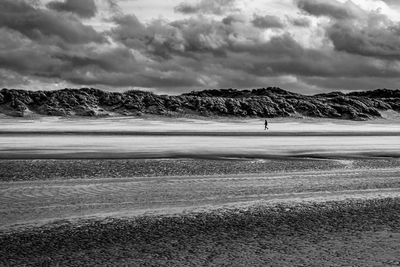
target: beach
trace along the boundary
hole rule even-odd
[[[188,266],[393,266],[400,265],[398,254],[400,237],[400,203],[399,124],[385,121],[360,122],[322,121],[272,121],[270,131],[263,131],[262,120],[240,121],[183,119],[171,121],[163,119],[132,119],[108,118],[95,120],[45,118],[41,120],[3,120],[5,127],[0,130],[0,265],[115,266]]]
[[[212,266],[331,267],[400,266],[400,0],[271,0],[265,1],[219,0],[0,0],[0,248],[0,267],[51,266],[59,267],[84,266]]]

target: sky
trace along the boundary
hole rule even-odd
[[[34,90],[91,87],[114,91],[135,89],[150,90],[158,93],[175,94],[196,90],[219,88],[231,88],[244,89],[277,86],[297,93],[312,94],[330,91],[369,90],[379,88],[399,88],[400,80],[400,1],[394,0],[161,0],[0,0],[0,84],[0,88],[18,88]]]

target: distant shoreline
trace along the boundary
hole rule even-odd
[[[373,137],[386,136],[400,136],[400,132],[386,131],[372,131],[368,132],[360,131],[346,131],[348,132],[340,131],[336,132],[320,131],[301,131],[297,132],[293,131],[288,132],[278,131],[262,131],[256,132],[234,131],[87,131],[83,130],[73,131],[57,131],[53,130],[49,131],[14,131],[0,130],[0,135],[12,135],[16,136],[35,135],[74,135],[113,136],[211,136],[221,136],[234,137],[239,136],[250,137],[254,136],[255,137],[293,137],[300,136],[298,137],[317,136],[369,136]]]

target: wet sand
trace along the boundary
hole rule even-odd
[[[150,214],[169,214],[214,209],[225,207],[237,207],[258,204],[285,203],[292,202],[353,199],[368,199],[400,196],[400,167],[389,166],[370,169],[354,167],[354,162],[338,162],[325,165],[325,168],[301,170],[301,166],[316,165],[320,162],[297,162],[297,167],[284,171],[243,173],[239,173],[240,166],[259,165],[259,170],[266,169],[271,165],[281,165],[276,161],[252,162],[247,161],[243,165],[236,163],[238,173],[199,175],[192,171],[191,175],[184,176],[180,175],[170,176],[163,175],[142,177],[101,177],[79,178],[71,179],[63,175],[57,179],[16,181],[12,178],[4,182],[0,182],[0,229],[13,227],[15,225],[35,224],[65,219],[99,217],[103,218],[109,216],[115,217],[134,216]],[[161,162],[157,160],[142,162],[144,171]],[[30,161],[19,161],[18,168],[33,172],[35,168],[23,166]],[[216,167],[233,165],[230,161],[216,162]],[[181,165],[199,163],[195,160],[188,160]],[[95,173],[91,167],[87,165],[89,173]],[[213,161],[208,161],[209,168],[213,165]],[[382,161],[382,165],[389,161]],[[171,160],[170,165],[175,163]],[[3,166],[8,164],[4,161]]]
[[[254,206],[250,208],[226,209],[205,212],[167,216],[145,216],[127,219],[84,220],[72,222],[66,221],[0,235],[0,262],[5,266],[186,266],[380,266],[398,266],[400,245],[400,198],[387,198],[361,201],[353,200],[317,203],[279,204],[271,207],[265,206]]]
[[[3,176],[0,185],[0,257],[2,265],[112,266],[225,266],[395,266],[399,264],[400,238],[400,167],[398,159],[377,160],[293,161],[265,160],[259,161],[169,160],[15,160],[0,161]],[[142,171],[153,169],[157,175],[141,176]],[[206,167],[209,173],[201,173]],[[255,167],[249,172],[251,163]],[[37,175],[43,169],[43,176]],[[91,176],[84,173],[98,174]]]

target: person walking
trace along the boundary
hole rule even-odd
[[[268,128],[268,123],[266,119],[265,120],[265,124],[264,122],[265,129],[263,130],[267,130]]]

